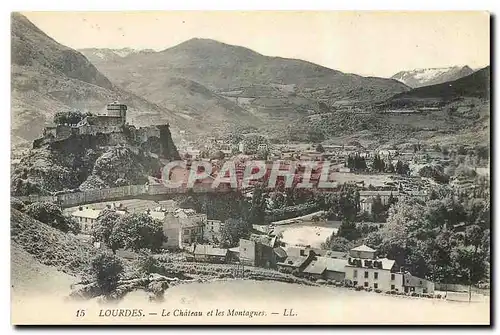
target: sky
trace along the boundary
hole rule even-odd
[[[143,11],[139,12],[22,12],[26,17],[52,38],[64,45],[74,48],[125,48],[163,50],[195,37],[214,39],[225,43],[243,46],[265,55],[301,59],[344,72],[370,76],[389,77],[402,70],[460,65],[468,65],[473,68],[480,68],[490,64],[489,14],[485,12],[390,12],[281,11],[242,12],[230,11]]]

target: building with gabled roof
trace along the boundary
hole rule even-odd
[[[393,291],[409,293],[411,292],[430,293],[434,293],[434,283],[414,276],[407,272],[402,272],[395,260],[384,258],[380,258],[376,256],[377,250],[365,245],[361,245],[350,250],[349,254],[350,256],[345,267],[345,279],[350,281],[355,286],[361,286],[365,288],[378,289],[384,291]]]
[[[221,263],[226,263],[228,258],[228,250],[226,249],[218,248],[211,245],[201,244],[194,244],[187,249],[189,253],[188,260],[193,260],[198,262]]]

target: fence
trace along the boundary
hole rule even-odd
[[[435,283],[435,290],[441,291],[456,292],[469,292],[469,286],[465,285],[457,284],[455,284]],[[480,294],[488,296],[490,295],[490,291],[487,289],[483,289],[471,286],[471,292],[473,293]]]

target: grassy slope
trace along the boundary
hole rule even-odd
[[[71,275],[81,275],[86,273],[90,261],[97,251],[91,245],[80,240],[73,235],[64,233],[32,218],[17,210],[11,208],[11,240],[41,263],[48,266],[52,266],[56,269]]]

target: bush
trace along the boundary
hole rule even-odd
[[[67,217],[63,215],[61,207],[53,203],[49,202],[35,202],[25,207],[25,213],[30,216],[37,220],[64,232],[71,232],[77,234],[79,231],[79,225],[73,218]]]
[[[382,290],[378,289],[373,290],[377,293],[382,293]]]
[[[113,291],[117,286],[117,284],[121,277],[123,273],[124,268],[121,260],[116,256],[112,254],[106,253],[100,253],[92,259],[91,264],[91,271],[99,287],[100,287],[104,294],[107,294]]]
[[[355,287],[356,292],[357,291],[360,291],[364,289],[362,286],[359,286]]]
[[[145,274],[156,273],[164,275],[165,273],[165,268],[161,265],[157,259],[152,256],[147,254],[144,254],[140,257],[138,267],[139,268],[139,272]]]

